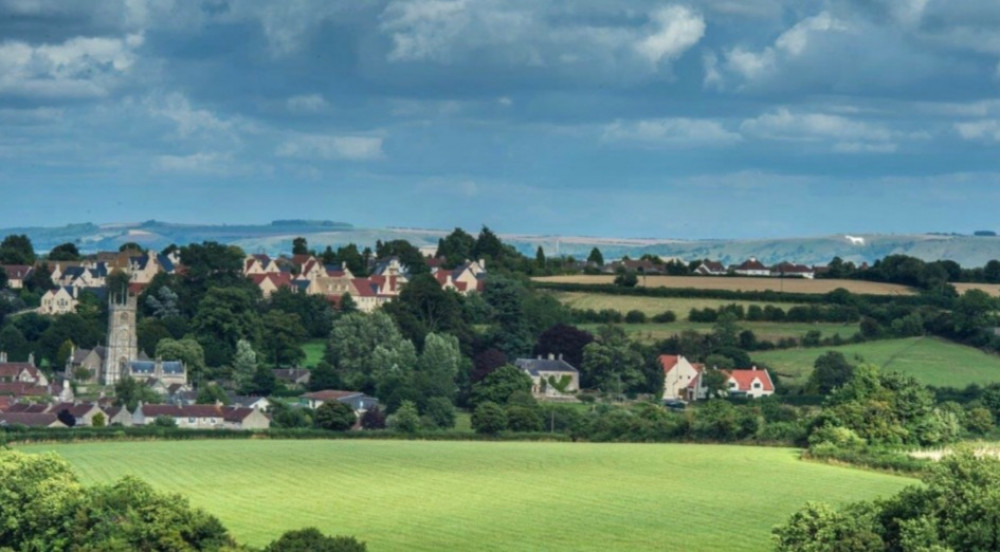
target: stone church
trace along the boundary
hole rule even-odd
[[[125,292],[121,295],[109,294],[109,322],[107,347],[103,351],[103,362],[95,379],[104,385],[114,385],[124,377],[131,377],[148,384],[158,382],[166,386],[173,384],[187,385],[186,368],[182,361],[157,359],[152,361],[139,351],[137,344],[137,298]]]

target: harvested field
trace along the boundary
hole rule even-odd
[[[903,285],[851,280],[812,280],[796,278],[712,277],[678,276],[648,276],[639,278],[639,286],[675,288],[688,288],[735,291],[781,291],[790,293],[821,294],[840,288],[859,294],[888,295],[911,295],[915,293],[913,289]],[[613,283],[614,275],[574,275],[570,276],[553,276],[533,278],[539,282],[547,282],[597,285]]]
[[[736,304],[746,307],[753,305],[764,306],[771,303],[761,302],[714,299],[689,298],[648,297],[578,292],[553,292],[554,296],[561,302],[570,307],[582,310],[592,309],[598,311],[608,309],[619,311],[624,314],[631,310],[639,310],[648,316],[652,316],[669,310],[674,312],[679,320],[686,320],[691,310],[708,308],[717,309],[722,306]],[[795,303],[773,303],[786,310]]]
[[[961,294],[970,289],[980,289],[995,297],[1000,297],[1000,284],[970,283],[958,283],[953,284],[959,294]]]

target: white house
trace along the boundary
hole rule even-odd
[[[689,362],[683,355],[660,355],[658,359],[664,371],[664,386],[663,399],[672,400],[682,400],[691,401],[705,398],[706,390],[702,384],[700,377],[705,367],[701,364]]]
[[[730,394],[741,394],[753,398],[758,398],[774,394],[774,386],[767,370],[758,368],[754,366],[750,369],[743,369],[739,370],[735,369],[725,371],[729,377],[727,383]]]

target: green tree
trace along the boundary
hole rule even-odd
[[[204,347],[206,363],[212,366],[223,366],[231,363],[237,342],[243,338],[253,343],[259,343],[261,339],[261,326],[254,302],[250,294],[240,289],[215,287],[210,289],[198,305],[197,312],[191,324],[199,343]]]
[[[616,395],[631,391],[640,391],[644,384],[643,367],[645,361],[640,351],[629,342],[622,328],[614,326],[601,327],[597,340],[587,345],[584,349],[581,376],[581,387],[597,387],[606,392]]]
[[[327,348],[326,360],[336,367],[339,376],[345,387],[370,393],[374,392],[377,377],[382,373],[392,368],[392,364],[381,364],[385,362],[409,362],[404,368],[411,371],[416,360],[409,361],[411,353],[415,358],[415,350],[410,342],[405,340],[389,316],[377,311],[371,314],[354,313],[343,316],[334,322]],[[381,347],[384,351],[378,355],[375,354],[377,347]]]
[[[103,413],[99,412],[92,417],[91,423],[92,427],[99,428],[105,427],[107,425],[107,421],[106,417]]]
[[[128,274],[119,269],[115,269],[106,277],[106,286],[111,294],[118,296],[128,292],[130,279]]]
[[[427,405],[425,409],[426,416],[432,423],[434,427],[447,429],[454,427],[456,419],[455,409],[453,404],[448,398],[440,397],[433,397],[427,401]]]
[[[196,382],[200,382],[204,375],[206,367],[205,354],[203,349],[199,342],[191,338],[185,338],[180,340],[168,339],[161,339],[156,345],[156,357],[166,360],[177,360],[184,363],[190,380]]]
[[[218,402],[225,404],[229,402],[229,399],[224,389],[214,383],[210,383],[202,386],[198,389],[196,399],[196,404],[215,404]]]
[[[340,378],[332,365],[325,361],[320,361],[311,372],[308,387],[310,391],[317,391],[331,389],[338,389],[342,386]]]
[[[496,403],[491,401],[486,401],[479,404],[474,411],[471,420],[472,427],[477,433],[494,435],[507,429],[507,417],[503,408]]]
[[[848,382],[853,374],[854,366],[849,363],[842,353],[835,351],[829,351],[816,359],[813,372],[810,376],[807,387],[810,391],[820,394],[827,394]]]
[[[10,324],[3,327],[0,331],[0,351],[7,352],[9,361],[14,362],[22,362],[26,361],[30,352],[30,344],[21,331],[14,324]]]
[[[126,242],[121,245],[118,250],[120,252],[125,252],[127,251],[140,253],[145,253],[146,249],[138,243],[134,242]],[[168,254],[167,252],[163,254]]]
[[[50,266],[46,263],[41,263],[34,268],[24,283],[25,288],[32,293],[40,293],[57,288],[55,284],[52,280],[52,274]]]
[[[292,243],[292,255],[309,255],[309,251],[307,242],[306,238],[302,237],[295,237]]]
[[[474,245],[472,253],[474,259],[489,259],[495,262],[500,260],[504,255],[504,250],[502,242],[497,235],[484,225],[479,234]]]
[[[546,265],[546,257],[543,249],[541,245],[539,245],[536,251],[535,260],[535,266],[539,269],[545,270]]]
[[[528,375],[518,368],[508,364],[492,372],[481,381],[473,386],[472,399],[473,404],[481,404],[487,402],[491,402],[495,404],[504,404],[515,393],[519,391],[531,393],[532,381]]]
[[[414,433],[419,429],[420,423],[419,414],[416,404],[411,401],[403,401],[399,408],[390,418],[389,423],[389,427],[394,430],[406,433]]]
[[[291,314],[278,310],[271,310],[261,317],[262,352],[265,358],[276,367],[294,365],[304,360],[305,355],[301,347],[306,338],[306,332],[297,314]]]
[[[317,427],[328,430],[335,431],[345,431],[351,429],[357,420],[355,412],[349,405],[336,401],[328,401],[320,405],[316,410],[314,419]]]
[[[124,406],[130,411],[134,411],[138,405],[139,402],[155,404],[161,402],[161,396],[153,390],[138,382],[129,376],[124,376],[115,383],[114,388],[115,400],[114,402],[116,406]]]
[[[594,247],[591,251],[587,259],[587,263],[592,265],[598,268],[604,266],[604,260],[603,256],[598,248]]]
[[[47,257],[49,261],[77,261],[81,259],[81,256],[75,244],[68,242],[56,246],[51,250]]]
[[[962,335],[971,335],[995,323],[995,317],[993,313],[998,309],[998,301],[982,290],[976,289],[969,289],[956,301],[952,316],[955,331]]]
[[[384,306],[383,310],[392,316],[403,334],[408,338],[417,343],[423,342],[428,333],[445,332],[463,336],[470,333],[462,317],[462,308],[458,296],[453,292],[443,290],[440,283],[430,274],[421,274],[412,278],[401,291],[398,299]]]
[[[465,261],[473,258],[473,251],[476,245],[476,240],[469,234],[460,228],[455,228],[453,232],[441,240],[440,239],[438,247],[435,257],[445,259],[445,266],[452,269]]]
[[[7,235],[0,244],[0,264],[11,265],[30,265],[35,263],[36,259],[34,250],[31,241],[27,236],[23,235]]]
[[[265,365],[261,364],[257,366],[249,385],[243,390],[250,395],[269,396],[274,393],[278,386],[277,378],[272,370]]]
[[[629,288],[635,287],[638,283],[638,278],[635,272],[631,271],[623,271],[615,276],[613,283],[617,286]]]
[[[287,531],[278,539],[274,541],[264,549],[264,552],[367,552],[367,547],[365,543],[348,536],[325,536],[318,529],[310,527],[304,529]]]
[[[154,318],[143,318],[137,325],[137,343],[139,348],[151,357],[155,356],[158,343],[164,339],[172,339],[172,335],[162,321]]]
[[[414,383],[418,394],[426,400],[436,397],[442,397],[450,402],[454,400],[457,389],[455,381],[459,371],[459,366],[462,360],[457,338],[451,335],[429,333],[426,337],[423,351],[418,360]]]

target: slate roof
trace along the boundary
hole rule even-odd
[[[31,427],[48,427],[58,421],[56,414],[50,413],[30,413],[8,412],[0,414],[0,425],[21,425]]]
[[[33,269],[33,267],[29,265],[0,265],[5,271],[9,280],[22,280],[28,277]]]
[[[38,403],[18,403],[10,406],[7,412],[24,413],[42,413],[47,412],[50,408],[50,404]]]
[[[531,374],[536,376],[543,372],[565,372],[578,373],[578,370],[564,360],[558,359],[543,359],[521,358],[514,361],[515,366]]]
[[[156,417],[160,416],[179,417],[212,418],[223,418],[223,411],[218,406],[212,405],[186,405],[148,404],[140,406],[144,417]]]
[[[96,353],[98,357],[102,360],[106,358],[106,348],[103,346],[97,346],[93,349],[75,349],[73,353],[72,362],[74,364],[81,364],[92,351]]]

